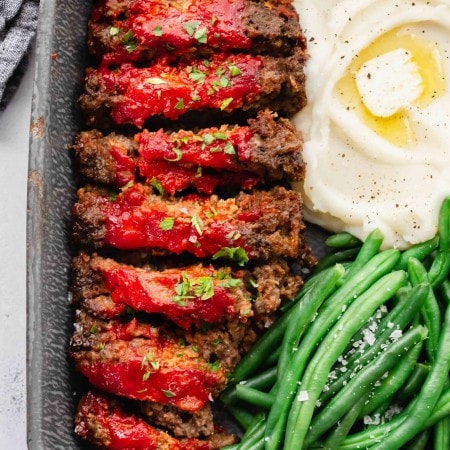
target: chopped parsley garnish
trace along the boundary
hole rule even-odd
[[[182,159],[183,153],[179,148],[175,148],[172,150],[175,154],[175,158],[169,158],[165,157],[166,160],[172,162],[180,161]]]
[[[121,188],[122,190],[123,191],[124,191],[132,187],[133,187],[134,183],[134,182],[135,181],[131,180]]]
[[[202,228],[200,220],[198,216],[196,215],[195,215],[191,217],[191,223],[192,225],[196,230],[199,235],[202,235]]]
[[[202,135],[203,141],[206,145],[210,145],[215,139],[215,138],[212,134],[208,133],[206,133]]]
[[[223,76],[220,76],[219,80],[213,81],[213,86],[216,86],[220,88],[225,88],[229,86],[230,86],[231,82],[229,78],[225,76],[221,75]]]
[[[142,377],[143,382],[144,381],[148,381],[149,378],[151,374],[151,371],[148,371],[144,373]]]
[[[152,373],[152,369],[155,371],[159,369],[159,361],[153,359],[153,356],[151,352],[148,352],[143,358],[141,362],[141,367],[142,369],[147,366],[147,368],[150,364],[151,368],[144,373],[142,377],[142,381],[147,381]]]
[[[225,133],[217,132],[213,134],[216,139],[222,140],[226,140],[227,139],[227,135]]]
[[[174,223],[174,218],[172,217],[167,217],[161,221],[159,225],[159,228],[165,231],[168,231],[173,229]]]
[[[98,330],[97,326],[95,325],[93,325],[90,330],[90,334],[96,334]]]
[[[235,261],[238,265],[242,266],[246,264],[249,260],[248,256],[245,250],[241,247],[224,247],[213,255],[213,260],[220,258],[226,258]]]
[[[231,64],[228,66],[230,75],[233,77],[240,75],[241,73],[240,69],[235,65]]]
[[[210,371],[217,372],[220,366],[220,361],[218,360],[212,363],[208,363],[208,367]]]
[[[153,30],[153,35],[159,37],[163,35],[163,32],[162,27],[163,26],[160,25],[156,26]]]
[[[200,23],[201,22],[197,21],[193,20],[194,21],[189,21],[184,23],[183,26],[186,31],[189,35],[189,36],[193,36],[196,30]]]
[[[200,300],[207,300],[214,296],[214,292],[213,277],[200,277],[195,280],[194,293],[196,297],[200,298]]]
[[[171,299],[180,307],[186,306],[186,300],[188,299],[195,298],[191,295],[188,296],[191,285],[186,273],[183,271],[181,281],[176,285],[175,290],[176,296]]]
[[[206,44],[207,42],[207,31],[205,27],[203,27],[197,29],[194,34],[194,38],[201,44]]]
[[[219,339],[214,339],[216,340],[212,341],[212,345],[216,346],[220,344],[221,342],[222,344],[222,339],[218,338]]]
[[[175,397],[175,393],[171,392],[173,391],[161,389],[161,392],[168,398],[170,398]]]
[[[109,34],[112,36],[115,36],[119,34],[120,30],[118,27],[111,26],[109,30]]]
[[[119,195],[115,192],[111,192],[109,195],[109,199],[112,203],[113,202],[117,199],[117,195]]]
[[[162,185],[157,178],[153,177],[151,180],[151,185],[160,195],[164,195],[165,192],[163,187]]]
[[[234,99],[233,97],[229,97],[229,98],[224,99],[220,107],[221,110],[223,110],[227,108],[231,103]]]
[[[167,81],[162,79],[158,77],[151,77],[144,80],[146,81],[144,82],[155,85],[167,84]]]
[[[194,67],[193,67],[191,72],[190,72],[189,76],[191,80],[196,82],[200,84],[204,83],[206,77],[206,73],[201,71]]]
[[[231,155],[236,154],[236,152],[234,146],[230,143],[232,142],[227,142],[225,145],[224,149],[224,153],[227,154]]]
[[[137,47],[137,43],[135,39],[135,37],[132,30],[128,30],[125,34],[122,39],[122,45],[123,43],[126,49],[129,53],[133,52],[136,48]]]
[[[175,106],[173,107],[176,109],[184,109],[185,105],[184,107],[184,102],[183,98],[177,98],[177,102]]]
[[[227,278],[229,279],[222,280],[219,284],[220,287],[227,288],[237,287],[241,285],[242,284],[242,280],[241,279]]]
[[[235,230],[236,231],[232,231],[226,235],[227,239],[231,239],[236,240],[240,238],[241,237],[241,233],[239,231]]]

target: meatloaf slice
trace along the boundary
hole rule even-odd
[[[105,136],[97,130],[85,131],[79,134],[73,147],[80,171],[86,178],[93,182],[121,187],[132,181],[143,178],[149,183],[157,181],[165,191],[173,195],[179,191],[194,185],[199,192],[211,194],[217,185],[234,185],[251,188],[257,182],[287,179],[291,181],[300,181],[304,175],[304,164],[302,158],[302,139],[289,120],[277,117],[265,109],[259,112],[256,119],[249,119],[247,126],[228,125],[203,129],[196,132],[184,130],[170,133],[161,129],[155,132],[145,130],[131,138],[113,133]]]
[[[133,124],[141,128],[147,119],[156,118],[177,119],[189,112],[197,111],[227,118],[233,112],[251,115],[262,109],[268,108],[282,115],[289,116],[300,110],[306,103],[304,67],[305,58],[298,52],[288,57],[254,56],[246,54],[229,55],[222,53],[213,54],[209,59],[188,58],[173,66],[165,59],[159,59],[152,66],[139,68],[126,63],[112,70],[105,66],[88,69],[85,82],[85,91],[79,99],[79,104],[86,114],[88,124],[100,127],[109,126],[111,121],[116,124]]]
[[[134,310],[149,313],[159,313],[183,328],[188,329],[194,324],[200,326],[204,323],[210,324],[222,322],[236,317],[245,322],[252,311],[250,300],[251,295],[245,287],[241,274],[232,274],[230,268],[216,269],[210,265],[205,266],[200,264],[186,267],[160,271],[148,268],[144,269],[118,263],[111,259],[107,259],[94,255],[90,257],[84,253],[73,260],[74,276],[73,290],[75,300],[80,292],[84,292],[83,300],[97,315],[107,319],[117,316],[126,311],[127,306]],[[94,279],[99,282],[93,284]]]
[[[209,324],[221,323],[235,319],[245,322],[256,313],[260,315],[274,313],[283,301],[291,301],[302,285],[302,278],[297,274],[293,273],[286,261],[276,260],[253,269],[233,271],[229,266],[217,269],[212,266],[198,264],[191,266],[161,270],[147,265],[141,268],[119,263],[109,258],[81,253],[72,260],[73,280],[71,289],[75,304],[81,304],[97,317],[108,319],[123,315],[131,308],[135,311],[163,314],[169,320],[186,329],[190,328],[193,324],[199,327]]]
[[[178,338],[165,329],[138,322],[135,318],[128,321],[115,320],[103,321],[95,318],[83,310],[79,310],[76,317],[75,330],[70,343],[70,354],[78,371],[83,374],[94,387],[121,396],[138,400],[147,400],[164,404],[171,404],[182,410],[193,412],[200,410],[214,397],[218,395],[224,388],[228,371],[223,367],[220,360],[211,362],[201,357],[197,349]]]
[[[230,259],[241,265],[245,265],[248,260],[260,259],[265,260],[280,257],[302,259],[310,256],[310,250],[304,240],[305,227],[302,219],[301,196],[297,193],[277,186],[269,191],[255,191],[251,194],[241,193],[236,197],[228,199],[219,199],[215,196],[206,197],[192,196],[179,199],[166,199],[154,194],[149,186],[136,184],[126,189],[116,197],[96,188],[83,188],[78,191],[78,201],[73,208],[73,239],[80,244],[98,247],[112,247],[120,249],[145,249],[151,252],[165,253],[170,252],[177,254],[187,252],[197,257],[225,258]]]
[[[152,426],[136,414],[129,413],[120,405],[117,399],[112,399],[101,393],[90,391],[80,400],[75,421],[75,433],[90,442],[104,449],[124,450],[129,449],[144,449],[149,450],[153,449],[168,450],[211,450],[218,447],[211,446],[209,442],[191,438],[185,439],[177,439],[171,436],[166,432]],[[232,437],[228,437],[228,442],[232,441]]]
[[[118,64],[128,61],[149,61],[164,55],[175,57],[183,53],[208,55],[215,51],[248,51],[255,54],[273,54],[286,56],[292,54],[294,48],[299,47],[305,52],[306,46],[305,38],[300,27],[298,15],[290,1],[211,0],[187,0],[175,2],[148,0],[130,0],[121,2],[105,0],[100,2],[94,10],[89,25],[89,36],[88,45],[91,52],[101,58],[105,64]]]

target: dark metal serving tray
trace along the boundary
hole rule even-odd
[[[91,0],[40,0],[40,20],[37,39],[37,58],[31,127],[29,167],[27,233],[28,347],[27,354],[28,446],[31,450],[43,449],[49,450],[86,448],[73,435],[73,419],[76,398],[73,394],[81,383],[72,376],[67,355],[68,342],[72,329],[72,314],[67,292],[70,259],[71,255],[69,233],[71,208],[75,198],[75,178],[68,148],[81,124],[76,108],[75,101],[81,91],[86,54],[86,26]]]
[[[28,197],[27,234],[28,349],[27,354],[28,446],[29,450],[85,449],[90,448],[73,434],[73,420],[78,394],[86,389],[83,380],[72,372],[67,355],[69,337],[72,332],[72,321],[73,313],[68,297],[69,269],[71,257],[70,238],[70,212],[75,199],[76,180],[68,147],[73,141],[76,132],[83,127],[75,102],[82,89],[83,74],[86,63],[86,26],[91,4],[90,0],[40,0],[40,20],[37,39],[37,63],[34,88],[30,143]],[[310,235],[316,249],[321,241],[321,234],[314,230]]]

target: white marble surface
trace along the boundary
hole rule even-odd
[[[26,208],[29,128],[34,70],[34,54],[32,54],[24,77],[19,88],[5,110],[0,112],[0,286],[0,443],[0,449],[18,450],[26,449],[26,322]]]

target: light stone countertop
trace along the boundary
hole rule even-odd
[[[26,449],[26,295],[26,216],[29,128],[34,72],[34,52],[30,58],[25,75],[22,80],[19,88],[5,110],[0,112],[0,264],[0,423],[0,448],[12,450]]]

